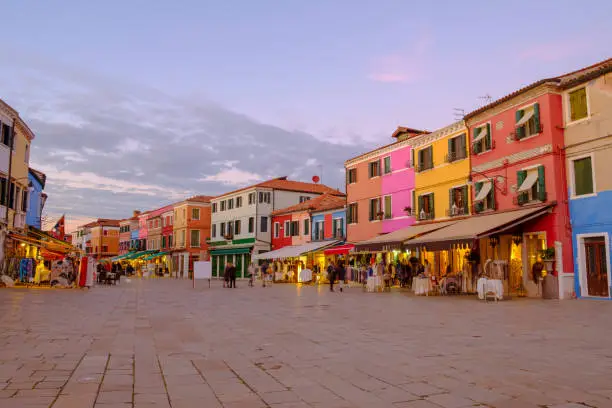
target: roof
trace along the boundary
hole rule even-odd
[[[319,184],[288,180],[287,176],[283,176],[239,189],[225,193],[221,195],[214,197],[215,200],[223,197],[254,188],[268,188],[276,190],[299,192],[313,194],[321,194],[328,193],[334,195],[344,196],[344,193],[323,184]]]
[[[329,210],[333,209],[342,208],[346,205],[346,196],[339,196],[328,194],[324,194],[320,196],[289,207],[273,211],[271,214],[273,216],[298,212],[316,212]]]
[[[216,198],[214,196],[198,195],[196,196],[194,196],[187,199],[184,201],[192,201],[199,202],[208,203],[214,198]]]
[[[400,126],[399,125],[392,135],[392,137],[397,138],[401,135],[405,133],[407,133],[411,135],[412,136],[420,135],[421,134],[425,134],[429,133],[429,131],[423,130],[419,130],[417,129]]]
[[[46,176],[45,173],[42,172],[34,169],[30,167],[29,170],[33,177],[37,179],[43,188],[45,187],[46,180]]]
[[[523,93],[548,83],[565,88],[568,88],[578,84],[592,79],[612,71],[612,58],[611,58],[587,67],[582,68],[578,70],[555,77],[540,80],[517,90],[499,99],[473,111],[464,116],[466,120],[511,99]]]
[[[100,226],[119,227],[121,220],[111,219],[96,219],[98,220],[89,223],[82,226],[80,227],[88,228]]]

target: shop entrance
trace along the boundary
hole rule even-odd
[[[606,255],[606,246],[604,236],[598,237],[584,238],[584,248],[586,268],[587,286],[588,296],[609,297],[608,269]]]

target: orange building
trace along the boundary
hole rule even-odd
[[[193,262],[210,259],[207,242],[210,238],[211,228],[211,208],[210,201],[212,197],[208,196],[195,196],[178,203],[174,204],[173,231],[174,242],[173,249],[173,269],[176,273],[178,277],[191,277],[193,270]]]
[[[91,232],[90,243],[86,243],[91,250],[87,252],[92,256],[98,259],[117,256],[119,252],[119,244],[120,224],[120,220],[104,219],[100,219],[85,225],[84,228],[88,228]]]

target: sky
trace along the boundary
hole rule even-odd
[[[95,217],[125,218],[135,209],[153,209],[195,194],[216,194],[272,177],[283,176],[306,181],[322,171],[324,183],[336,188],[344,185],[343,161],[377,146],[388,144],[397,125],[434,130],[456,121],[458,112],[467,112],[536,80],[572,71],[612,56],[611,2],[607,1],[516,1],[511,2],[465,1],[260,0],[256,1],[146,0],[87,2],[76,0],[5,0],[0,3],[4,41],[0,43],[0,98],[15,108],[36,133],[30,165],[48,174],[46,216],[67,213],[69,227]]]

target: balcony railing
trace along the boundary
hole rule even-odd
[[[432,220],[435,218],[433,212],[427,212],[429,213],[424,212],[420,212],[422,213],[419,213],[419,220],[421,221],[428,220]]]
[[[450,163],[467,158],[467,154],[465,150],[463,151],[453,152],[449,152],[445,157],[445,161],[446,163]]]
[[[516,194],[513,198],[513,204],[515,205],[519,205],[519,206],[530,203],[544,202],[547,201],[547,193],[544,191],[537,193],[537,197],[534,199],[529,200],[529,194],[526,192]]]
[[[468,215],[468,211],[466,208],[462,207],[457,207],[449,209],[446,212],[447,216],[452,217],[467,215]]]
[[[433,162],[434,161],[426,163],[421,163],[416,166],[415,167],[415,171],[418,172],[422,172],[428,170],[433,169],[434,165]]]

